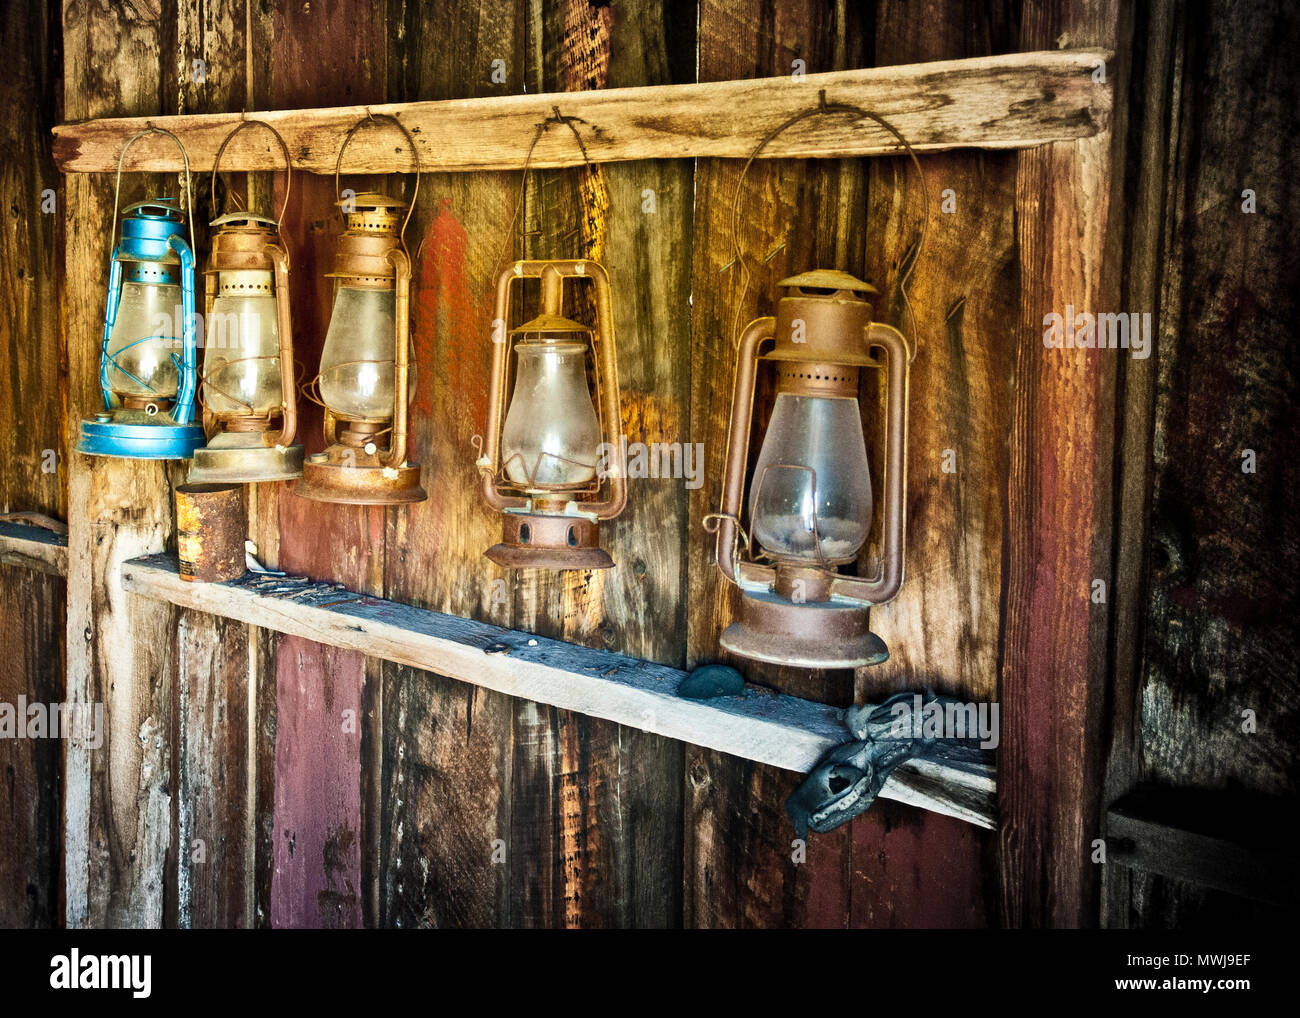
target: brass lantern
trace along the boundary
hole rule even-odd
[[[221,215],[210,224],[214,229],[206,277],[204,354],[202,388],[207,446],[196,450],[188,477],[188,483],[239,483],[289,480],[302,475],[303,447],[294,443],[297,417],[290,307],[289,258],[277,221],[241,210]],[[280,143],[289,173],[288,150],[277,131],[257,121],[246,121],[228,135],[217,154],[213,170],[213,201],[219,162],[228,142],[241,130],[257,124],[272,132]],[[287,204],[290,184],[286,184],[280,219]]]
[[[906,339],[893,327],[871,321],[873,287],[841,271],[817,270],[783,280],[776,315],[755,320],[741,336],[732,402],[721,511],[710,518],[717,535],[716,552],[719,571],[743,590],[739,618],[722,633],[721,646],[739,656],[785,665],[810,668],[847,668],[879,663],[889,656],[884,642],[869,630],[869,608],[895,598],[903,582],[909,353]],[[839,572],[839,567],[855,561],[871,530],[874,509],[858,394],[859,373],[863,368],[883,370],[887,381],[883,520],[880,571],[870,578]],[[741,557],[742,516],[756,380],[762,365],[770,365],[775,375],[775,402],[748,482],[748,556]]]
[[[590,260],[513,262],[498,278],[494,344],[484,444],[477,462],[483,481],[483,496],[489,507],[503,515],[503,539],[484,554],[503,567],[587,570],[610,568],[614,561],[599,546],[599,520],[617,517],[626,505],[626,481],[617,464],[604,469],[609,450],[618,449],[621,412],[608,276],[601,265]],[[593,285],[596,329],[564,317],[565,282],[586,279]],[[528,279],[540,279],[540,306],[535,317],[513,329],[508,328],[513,284]]]
[[[338,241],[333,271],[326,276],[334,280],[334,302],[315,383],[324,412],[325,451],[308,456],[294,491],[298,496],[323,501],[358,504],[401,504],[421,501],[428,497],[420,484],[420,465],[406,461],[411,372],[409,324],[411,264],[402,236],[411,208],[405,201],[369,191],[338,201],[347,228]]]

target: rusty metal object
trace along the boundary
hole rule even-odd
[[[505,513],[503,517],[503,539],[484,553],[494,563],[507,568],[576,569],[591,570],[611,568],[614,564],[608,553],[599,547],[599,525],[597,520],[566,515],[531,513]]]
[[[189,581],[214,582],[237,579],[245,573],[245,543],[247,527],[243,485],[185,484],[176,488],[179,573],[182,579]]]
[[[724,576],[744,591],[739,619],[723,634],[721,645],[740,655],[769,662],[806,667],[852,667],[884,661],[889,654],[882,641],[869,631],[867,608],[893,599],[903,581],[906,505],[906,444],[910,350],[902,334],[888,325],[872,322],[871,286],[841,271],[817,270],[780,281],[784,291],[775,316],[757,319],[742,334],[738,351],[720,510],[711,518],[716,521],[716,562]],[[820,397],[856,397],[861,369],[885,370],[888,381],[882,568],[876,577],[860,577],[825,569],[766,564],[740,554],[741,524],[758,369],[765,360],[773,364],[778,393]],[[884,351],[883,362],[872,354],[876,347]]]
[[[851,668],[879,664],[888,659],[889,653],[884,641],[869,630],[869,609],[855,603],[823,601],[793,602],[774,592],[758,591],[743,594],[737,619],[721,634],[720,644],[724,649],[746,658],[801,668]]]
[[[322,501],[366,505],[404,504],[422,501],[428,496],[420,483],[420,468],[418,464],[403,464],[398,467],[387,466],[384,461],[385,452],[371,444],[370,448],[356,448],[341,442],[334,442],[325,451],[309,456],[303,465],[302,479],[294,486],[293,493],[299,497]]]
[[[410,345],[409,330],[411,265],[400,234],[400,210],[409,210],[405,202],[375,193],[364,193],[338,204],[344,211],[348,229],[339,240],[333,272],[326,274],[339,286],[395,291],[394,384],[394,414],[391,423],[340,419],[328,406],[323,413],[327,450],[307,458],[293,494],[315,500],[355,504],[404,504],[422,501],[428,497],[420,482],[420,465],[406,462],[410,373]],[[388,435],[386,445],[379,444],[384,432]]]
[[[295,479],[301,475],[303,447],[293,444],[297,426],[297,396],[295,387],[289,276],[290,258],[277,221],[242,210],[218,216],[210,225],[215,228],[205,278],[205,320],[211,328],[215,298],[252,294],[275,295],[280,405],[268,412],[235,413],[203,411],[208,445],[196,451],[187,479],[191,483],[266,482]],[[287,147],[276,129],[260,121],[245,121],[233,130],[222,143],[212,169],[212,190],[214,203],[221,155],[229,142],[239,131],[252,127],[262,127],[274,135],[285,158],[286,179],[284,211],[293,179]]]
[[[517,346],[582,343],[591,349],[602,444],[607,448],[619,448],[622,417],[610,287],[607,271],[597,261],[581,260],[525,260],[512,263],[498,277],[495,319],[503,327],[509,322],[513,284],[532,277],[541,281],[541,306],[538,314],[525,324],[510,330],[494,345],[483,447],[477,463],[481,474],[484,502],[503,517],[503,540],[484,553],[491,561],[508,568],[543,568],[561,570],[585,570],[611,568],[614,562],[598,545],[598,520],[617,518],[626,506],[627,482],[618,466],[594,483],[521,485],[507,478],[501,456],[501,438],[511,394],[510,358]],[[589,279],[594,289],[596,324],[594,329],[563,316],[564,283],[576,279]]]

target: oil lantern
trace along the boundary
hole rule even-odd
[[[194,279],[192,212],[187,233],[184,212],[191,209],[189,162],[183,146],[172,133],[150,127],[129,140],[119,158],[113,221],[116,225],[122,166],[128,148],[145,133],[164,133],[179,145],[185,162],[185,203],[169,198],[150,199],[130,205],[123,211],[119,242],[113,246],[101,348],[100,379],[104,410],[82,421],[79,453],[140,459],[185,459],[205,441],[202,427],[193,420],[197,372]]]
[[[776,315],[755,320],[742,335],[738,352],[720,511],[709,519],[716,528],[716,556],[720,572],[743,590],[739,617],[722,635],[721,646],[739,656],[785,665],[810,668],[847,668],[879,663],[889,656],[884,642],[869,630],[869,608],[895,598],[903,582],[909,353],[906,339],[893,327],[871,321],[873,287],[841,271],[817,270],[783,280]],[[859,373],[864,368],[883,371],[887,389],[882,537],[878,575],[869,578],[840,572],[839,567],[855,561],[873,526],[873,501],[858,391]],[[773,371],[775,398],[757,458],[748,476],[747,555],[739,553],[755,390],[759,370]]]
[[[324,501],[360,504],[400,504],[425,500],[418,464],[406,462],[409,390],[411,383],[409,320],[411,264],[401,236],[411,209],[407,202],[369,191],[338,201],[347,228],[338,241],[333,271],[326,276],[334,281],[334,301],[315,386],[324,411],[325,451],[308,456],[294,491],[297,496]]]
[[[587,570],[610,568],[614,562],[599,546],[599,520],[616,518],[626,505],[626,480],[618,465],[606,467],[602,450],[618,449],[621,412],[608,276],[601,265],[590,260],[514,261],[498,278],[493,352],[484,443],[477,464],[482,476],[484,500],[503,517],[503,539],[484,554],[503,567]],[[590,282],[596,321],[595,330],[564,315],[565,282]],[[514,284],[530,279],[540,279],[540,305],[534,318],[509,329]]]
[[[289,480],[302,475],[303,446],[293,444],[297,417],[290,307],[289,257],[276,221],[247,211],[223,214],[209,224],[214,228],[206,277],[204,355],[201,393],[206,446],[195,451],[188,477],[189,483],[239,483]],[[228,135],[217,155],[213,170],[213,195],[221,155],[231,138],[242,129],[259,124],[274,133],[281,146],[289,173],[287,148],[273,127],[247,120]],[[280,215],[288,204],[288,183]]]

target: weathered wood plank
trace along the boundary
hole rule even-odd
[[[39,527],[4,521],[0,521],[0,562],[66,578],[68,565],[67,537]]]
[[[421,199],[409,231],[422,252],[415,268],[412,337],[419,364],[410,448],[413,460],[438,466],[444,482],[430,501],[391,515],[386,543],[401,550],[386,560],[385,591],[392,597],[477,618],[505,618],[508,598],[493,588],[481,550],[496,540],[494,520],[482,509],[469,441],[479,430],[487,379],[486,338],[490,329],[492,280],[513,209],[515,181],[505,175],[427,176],[421,181]],[[437,675],[383,662],[385,719],[380,922],[387,926],[480,927],[509,926],[508,873],[513,854],[503,849],[508,834],[511,707],[508,698]],[[413,5],[390,3],[389,22],[403,28],[390,34],[388,96],[433,99],[500,94],[523,89],[522,13],[517,4],[481,4],[469,15],[456,3]],[[505,82],[490,80],[494,59],[505,61]]]
[[[1132,266],[1142,285],[1127,306],[1156,316],[1156,353],[1142,365],[1147,392],[1137,392],[1131,413],[1141,422],[1132,453],[1150,459],[1149,472],[1132,496],[1138,521],[1149,510],[1149,536],[1135,552],[1145,585],[1128,605],[1143,626],[1129,635],[1139,671],[1131,679],[1127,778],[1201,790],[1210,799],[1259,796],[1293,804],[1300,778],[1295,739],[1300,697],[1294,638],[1300,546],[1295,497],[1300,475],[1294,453],[1300,434],[1294,391],[1300,262],[1290,231],[1300,206],[1289,172],[1285,139],[1300,127],[1300,85],[1287,55],[1300,45],[1300,21],[1291,5],[1259,0],[1251,3],[1213,3],[1193,12],[1177,5],[1157,5],[1138,32],[1159,72],[1158,110],[1142,90],[1144,165],[1152,166],[1140,206],[1154,217]],[[1165,926],[1181,922],[1238,924],[1256,919],[1256,903],[1211,892],[1214,878],[1187,873],[1132,879],[1115,900],[1108,892],[1106,922]],[[1285,829],[1270,836],[1275,853],[1291,842]]]
[[[904,156],[870,161],[864,278],[879,288],[874,316],[916,336],[917,355],[911,366],[908,459],[907,579],[898,598],[871,614],[873,628],[891,648],[889,661],[857,671],[856,699],[875,703],[896,690],[932,687],[967,701],[996,702],[1001,614],[1004,486],[1008,468],[1006,437],[1010,424],[1010,368],[1014,360],[1018,281],[1014,212],[1016,161],[1014,153],[960,151],[930,154],[922,159],[928,193],[928,211],[914,165]],[[984,927],[994,909],[983,874],[990,838],[948,819],[886,805],[854,824],[852,914],[855,927]],[[879,66],[928,60],[974,57],[1014,49],[1017,12],[1010,2],[974,5],[957,0],[927,0],[922,4],[877,4],[874,26],[874,61]],[[863,384],[864,420],[876,491],[883,482],[883,391],[873,372]],[[901,274],[914,257],[906,304],[900,291]],[[929,212],[924,249],[914,251]]]
[[[167,901],[174,901],[172,798],[174,791],[171,738],[174,716],[176,611],[145,609],[120,595],[118,571],[124,559],[165,548],[173,527],[169,468],[160,463],[69,455],[69,564],[67,620],[69,703],[104,707],[104,746],[95,751],[73,742],[66,750],[65,819],[66,922],[68,926],[161,926],[167,917]],[[164,54],[173,23],[169,17],[144,20],[127,8],[68,4],[63,9],[64,113],[71,118],[165,113],[159,83],[170,75]],[[66,183],[65,323],[69,367],[64,419],[69,441],[75,443],[81,418],[102,406],[98,377],[101,333],[112,235],[113,181],[107,177],[77,176]],[[123,203],[151,194],[174,193],[174,181],[161,192],[155,179],[127,178]]]
[[[1123,362],[1120,367],[1116,482],[1115,575],[1111,599],[1114,620],[1110,739],[1107,748],[1103,801],[1112,802],[1135,786],[1140,777],[1140,743],[1142,647],[1150,514],[1151,454],[1156,358]],[[1133,51],[1132,72],[1126,77],[1127,88],[1116,88],[1118,123],[1131,123],[1135,166],[1127,171],[1136,199],[1125,206],[1125,248],[1123,266],[1123,307],[1136,310],[1157,308],[1166,252],[1161,241],[1166,215],[1165,187],[1170,145],[1177,130],[1169,111],[1176,86],[1174,37],[1178,22],[1173,4],[1162,2],[1143,7],[1125,22],[1118,52]],[[1124,868],[1106,866],[1101,873],[1100,925],[1113,928],[1127,925],[1131,914],[1133,874]]]
[[[606,927],[661,927],[679,924],[681,747],[657,736],[533,702],[514,703],[510,815],[512,923],[525,926]],[[630,439],[680,440],[680,435],[661,436],[657,409],[676,405],[670,394],[684,395],[688,285],[682,267],[687,264],[689,213],[679,202],[688,191],[689,166],[640,163],[532,175],[525,245],[530,257],[588,257],[606,264],[611,274],[624,415],[620,431]],[[678,665],[684,656],[680,627],[667,624],[667,605],[678,605],[685,503],[679,481],[632,483],[628,508],[618,520],[602,525],[602,543],[615,558],[616,568],[598,573],[499,572],[511,585],[513,627],[594,647],[617,648]],[[638,1],[604,8],[567,0],[556,5],[533,5],[527,33],[540,41],[539,58],[529,68],[529,89],[565,92],[668,80],[664,21],[658,6]],[[578,292],[572,305],[577,318],[594,321],[589,295]],[[646,187],[660,181],[661,166],[668,182],[665,195],[653,194],[654,214],[647,213]],[[638,818],[656,816],[653,837]],[[659,308],[647,300],[655,292],[664,298]]]
[[[250,670],[249,627],[238,623],[193,612],[182,612],[176,630],[179,706],[176,739],[177,904],[177,925],[186,928],[228,928],[252,926],[253,845],[252,792],[256,765],[250,720],[249,690],[258,680]],[[246,53],[267,48],[258,20],[247,26],[243,11],[231,6],[187,0],[177,6],[176,75],[167,85],[175,88],[174,107],[184,113],[207,113],[246,108],[248,76],[258,69],[245,67]],[[213,208],[208,179],[196,178],[196,250],[205,250],[210,232],[206,225],[225,208]],[[267,199],[258,211],[274,214]],[[256,511],[256,501],[246,497],[250,514]],[[201,73],[195,73],[195,61],[202,61]]]
[[[669,158],[744,158],[769,131],[813,103],[824,88],[830,101],[860,105],[890,118],[918,151],[970,147],[1012,149],[1091,136],[1106,127],[1110,101],[1108,88],[1092,81],[1091,66],[1108,55],[1100,50],[1053,50],[904,66],[733,80],[423,102],[257,112],[283,134],[300,169],[332,174],[344,133],[368,111],[400,116],[414,134],[426,167],[441,172],[519,169],[540,123],[553,115],[553,106],[583,122],[587,155],[594,163]],[[193,169],[208,170],[222,141],[242,114],[170,118],[116,118],[64,124],[55,129],[55,158],[63,172],[105,172],[116,168],[123,138],[154,122],[184,137]],[[848,131],[842,123],[814,119],[788,132],[762,154],[768,159],[830,158],[887,154],[898,150],[894,137],[868,120]],[[378,132],[354,139],[344,156],[345,173],[405,172],[410,156]],[[255,132],[244,132],[228,149],[222,163],[241,170],[273,170],[281,159],[277,148]],[[582,165],[583,159],[563,132],[547,132],[533,151],[532,165],[540,169]],[[178,153],[145,138],[128,154],[126,168],[135,171],[174,171],[180,168]],[[319,102],[325,92],[302,92]]]
[[[0,840],[0,929],[59,927],[61,852],[60,848],[63,744],[56,738],[24,739],[0,738],[0,813],[3,820],[3,836]],[[17,712],[21,696],[30,704],[54,704],[64,701],[63,640],[65,584],[61,578],[7,565],[0,567],[0,609],[8,622],[0,630],[0,651],[6,666],[0,670],[0,702]],[[16,723],[25,726],[26,718],[18,713]]]
[[[499,521],[483,507],[471,438],[482,431],[494,284],[519,187],[516,174],[426,174],[407,237],[420,255],[414,266],[411,334],[418,370],[409,446],[411,458],[438,473],[428,501],[391,514],[386,535],[385,594],[395,600],[497,623],[510,623],[507,580],[481,553],[499,539]],[[483,928],[511,926],[508,875],[517,855],[509,842],[510,764],[513,705],[507,696],[386,660],[383,664],[383,737],[379,924],[386,927]],[[456,0],[415,5],[396,0],[389,5],[388,97],[435,100],[524,92],[524,10],[512,0],[466,5]],[[493,60],[504,60],[504,81],[493,82]]]
[[[0,513],[33,511],[61,518],[66,514],[67,453],[60,393],[67,362],[61,330],[64,186],[50,155],[49,129],[61,119],[60,17],[56,4],[43,0],[20,0],[0,10],[0,47],[8,56],[0,88],[0,103],[8,111],[0,130],[5,159],[0,162],[0,189],[9,211],[0,238],[0,457]],[[55,741],[6,741],[0,748],[0,773],[8,777],[0,789],[4,834],[0,838],[0,927],[48,927],[60,924],[60,817],[62,812],[61,745]],[[19,694],[46,702],[63,701],[64,583],[55,577],[66,573],[66,549],[45,543],[38,529],[5,524],[0,531],[0,563],[21,568],[0,568],[0,598],[7,622],[0,639],[5,665],[0,681],[0,702],[14,704]]]
[[[620,723],[792,771],[807,772],[826,751],[846,739],[839,711],[826,705],[749,688],[743,696],[704,702],[679,698],[675,691],[685,672],[662,665],[346,591],[320,587],[310,596],[261,593],[242,583],[197,584],[180,580],[173,556],[164,553],[135,559],[122,569],[121,588],[145,598],[252,623],[305,640],[424,669],[437,660],[440,672],[484,688]],[[992,791],[992,774],[916,761],[905,766],[923,777],[913,783],[900,768],[882,794],[900,801],[917,801],[902,788],[920,788],[941,774],[954,793],[938,792],[931,808],[990,826],[992,814],[970,807],[970,792]]]
[[[1142,785],[1107,809],[1107,865],[1139,870],[1266,903],[1295,908],[1300,902],[1300,882],[1295,871],[1293,845],[1298,826],[1288,800],[1230,791],[1207,791]]]
[[[1072,308],[1100,313],[1118,309],[1118,250],[1109,261],[1113,139],[1108,129],[1092,138],[1018,152],[1016,207],[1021,279],[1007,499],[1002,651],[1002,720],[999,864],[1002,923],[1014,927],[1094,925],[1096,876],[1090,850],[1100,831],[1101,705],[1106,676],[1107,605],[1092,600],[1094,578],[1110,585],[1111,458],[1114,438],[1113,393],[1116,362],[1126,351],[1044,347],[1045,316]],[[1115,42],[1118,16],[1111,0],[1081,4],[1040,3],[1025,14],[1021,43],[1038,46],[1062,36],[1109,46]]]
[[[363,655],[289,636],[278,641],[272,894],[270,920],[273,926],[356,927],[373,918],[367,914],[373,895],[375,845],[361,843],[375,805],[373,794],[362,799],[362,727],[383,723],[367,686],[367,664]],[[315,102],[378,101],[384,99],[386,24],[383,8],[322,0],[309,4],[278,4],[274,13],[271,106],[292,107]],[[385,509],[308,502],[282,490],[278,500],[279,567],[345,583],[356,589],[379,593],[383,583]],[[295,178],[284,234],[293,256],[292,289],[296,356],[310,377],[316,373],[333,299],[332,288],[322,276],[331,269],[335,240],[341,229],[332,179],[301,174]],[[299,439],[309,454],[323,447],[320,408],[300,398]],[[376,130],[358,136],[392,142],[387,134]],[[276,178],[277,208],[284,181]],[[382,736],[372,729],[364,740]],[[355,177],[342,186],[360,186]]]
[[[713,539],[703,528],[704,517],[718,508],[738,328],[755,316],[771,313],[777,281],[808,268],[832,266],[862,275],[866,172],[861,165],[815,165],[804,162],[763,162],[751,168],[741,200],[739,241],[751,276],[746,294],[731,243],[731,208],[741,169],[735,161],[708,160],[697,164],[692,296],[691,437],[705,448],[704,486],[690,494],[688,665],[725,659],[717,638],[733,617],[740,598],[715,568]],[[713,927],[843,927],[850,921],[852,840],[847,827],[797,843],[782,804],[797,784],[779,772],[694,748],[687,751],[686,924]],[[819,0],[785,0],[775,5],[756,1],[741,5],[713,2],[701,5],[699,74],[702,80],[826,70],[867,63],[869,13],[859,5],[844,6]],[[808,671],[734,660],[747,678],[787,693],[842,707],[854,701],[852,671]],[[760,393],[756,415],[762,420],[771,398]]]

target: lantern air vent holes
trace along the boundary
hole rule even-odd
[[[520,525],[519,534],[520,544],[529,544],[531,537],[531,529],[530,525],[525,523]]]
[[[573,527],[569,527],[567,531],[567,542],[570,547],[576,547],[578,543],[575,529]]]

